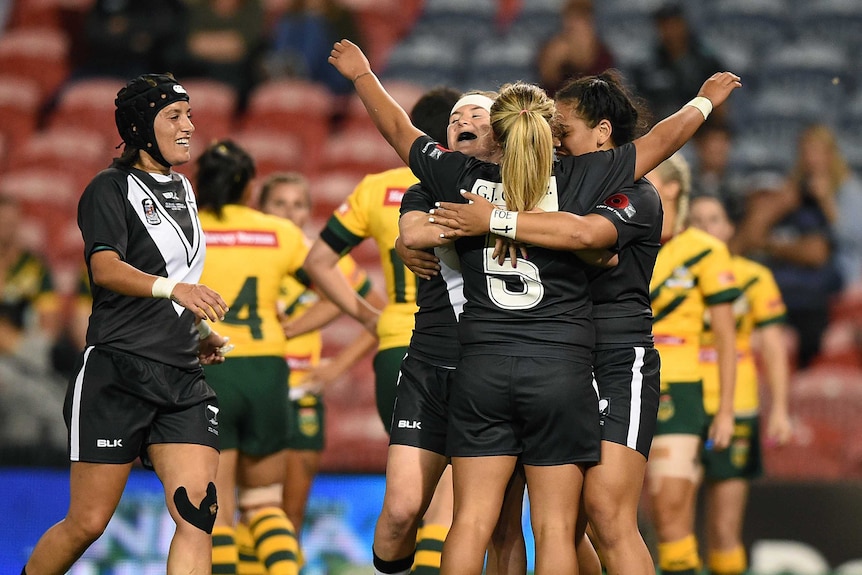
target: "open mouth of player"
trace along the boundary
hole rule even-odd
[[[473,133],[469,132],[463,132],[458,136],[457,140],[458,142],[475,140],[477,139],[477,135]]]
[[[176,140],[176,144],[180,146],[187,147],[189,147],[190,142],[190,138],[180,138]]]

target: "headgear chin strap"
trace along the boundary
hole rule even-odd
[[[158,112],[166,106],[177,101],[189,101],[189,97],[185,89],[169,74],[144,74],[132,80],[118,92],[115,102],[115,120],[119,134],[125,144],[145,151],[163,166],[171,166],[159,150],[154,131],[154,121]]]

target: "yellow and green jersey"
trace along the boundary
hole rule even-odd
[[[284,356],[285,337],[277,314],[277,303],[284,276],[291,275],[300,279],[303,275],[300,269],[309,249],[299,228],[286,219],[265,214],[245,206],[228,205],[223,208],[221,219],[209,212],[200,212],[201,224],[206,236],[207,250],[203,274],[200,281],[220,294],[230,308],[223,321],[216,324],[216,329],[221,335],[230,337],[236,348],[232,356]]]
[[[286,344],[284,352],[286,360],[290,368],[289,386],[297,387],[307,372],[320,363],[323,344],[321,332],[317,330],[289,339]],[[291,319],[295,319],[302,315],[319,299],[316,293],[295,278],[288,276],[283,280],[279,304],[284,314]],[[370,289],[370,282],[365,271],[348,255],[339,259],[338,268],[359,295],[365,296]]]
[[[332,215],[321,234],[321,238],[337,253],[344,255],[366,238],[374,238],[378,246],[386,287],[388,302],[378,321],[377,332],[380,350],[409,346],[414,324],[414,315],[417,310],[416,299],[416,276],[405,267],[393,247],[399,234],[398,222],[401,199],[406,189],[418,181],[409,168],[404,167],[366,176],[346,200]]]
[[[703,328],[703,318],[708,306],[734,301],[740,294],[732,269],[730,255],[724,243],[703,231],[689,228],[664,244],[659,251],[650,285],[650,298],[652,303],[654,340],[661,357],[661,382],[695,382],[701,379],[699,360],[700,339]]]
[[[29,252],[22,252],[18,258],[5,272],[5,278],[0,291],[3,303],[16,304],[24,304],[28,312],[47,313],[54,313],[59,311],[61,307],[61,300],[55,290],[49,268],[41,259]],[[30,325],[36,322],[36,317],[27,317],[26,322]]]
[[[737,372],[734,402],[734,410],[738,416],[748,416],[756,413],[758,409],[757,371],[751,348],[751,335],[755,329],[771,324],[786,321],[786,309],[780,292],[771,272],[763,265],[736,255],[732,259],[732,269],[742,293],[733,303],[736,327]],[[717,355],[714,345],[714,335],[711,331],[707,318],[705,318],[701,344],[700,360],[703,377],[704,405],[707,413],[713,414],[717,411],[719,403],[719,387]]]

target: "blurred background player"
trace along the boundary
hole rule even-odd
[[[740,575],[747,570],[747,562],[742,540],[742,533],[749,483],[763,474],[762,466],[757,366],[755,362],[753,345],[756,341],[771,399],[765,428],[767,445],[783,445],[791,438],[792,429],[788,407],[789,360],[783,332],[785,309],[781,295],[771,273],[765,266],[739,256],[732,256],[732,268],[742,293],[733,304],[736,327],[737,373],[734,397],[735,425],[729,448],[723,451],[703,450],[706,486],[706,528],[707,566],[712,575]],[[699,196],[691,201],[689,220],[692,227],[702,230],[725,242],[733,236],[734,227],[721,200],[715,197]],[[707,321],[700,352],[705,411],[711,418],[718,409],[719,392],[717,360],[710,325]]]
[[[321,360],[323,344],[322,335],[319,329],[296,335],[305,329],[297,320],[302,317],[311,318],[322,327],[340,316],[342,312],[334,303],[320,297],[305,284],[291,276],[283,279],[278,309],[283,316],[283,326],[287,340],[284,353],[289,367],[289,400],[287,470],[284,481],[283,508],[299,534],[302,529],[310,488],[318,471],[325,440],[324,404],[322,394],[327,387],[376,346],[377,339],[365,329],[334,358]],[[309,182],[303,175],[294,172],[272,174],[263,182],[258,201],[262,212],[289,220],[302,230],[306,227],[311,217],[312,205]],[[371,305],[382,309],[386,301],[371,289],[371,283],[365,271],[359,267],[351,256],[347,255],[339,260],[338,268],[359,296],[365,297]]]
[[[249,526],[258,556],[270,575],[296,573],[298,551],[294,528],[282,509],[288,430],[288,398],[285,390],[289,370],[284,358],[285,337],[276,308],[284,276],[304,277],[300,269],[308,248],[300,229],[288,220],[264,214],[247,206],[255,170],[253,159],[233,142],[226,140],[211,144],[197,161],[197,178],[202,221],[209,250],[203,274],[221,288],[232,303],[224,318],[225,329],[236,347],[234,363],[217,367],[207,374],[220,399],[221,449],[217,483],[224,494],[237,493],[236,499],[225,497],[214,534],[213,563],[226,571],[238,562],[233,532],[237,508],[243,522]],[[352,290],[342,276],[336,273],[331,284],[337,287],[335,294],[349,304],[359,305]]]
[[[694,531],[696,495],[701,478],[699,459],[701,444],[705,439],[710,448],[721,450],[728,447],[733,431],[733,392],[736,372],[735,329],[732,304],[740,294],[732,269],[729,252],[722,242],[700,230],[683,227],[688,211],[690,176],[688,165],[680,154],[675,154],[646,176],[659,192],[664,212],[662,228],[662,247],[658,254],[650,287],[654,321],[653,328],[654,339],[661,358],[661,393],[659,402],[657,427],[648,462],[648,481],[653,517],[659,541],[659,563],[662,573],[692,575],[700,573],[701,563]],[[718,407],[710,425],[704,410],[702,378],[699,363],[699,350],[705,315],[708,317],[714,333],[720,391]]]

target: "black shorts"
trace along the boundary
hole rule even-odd
[[[145,465],[149,466],[146,450],[150,444],[173,443],[199,444],[219,449],[218,404],[215,393],[206,383],[202,369],[182,369],[123,352],[102,347],[87,347],[76,371],[69,382],[64,407],[64,416],[69,433],[70,461],[119,464],[132,462],[140,455]]]
[[[450,387],[447,454],[454,457],[517,455],[526,465],[555,465],[598,462],[600,453],[600,433],[597,397],[592,386],[591,366],[559,359],[492,355],[469,355],[461,358]]]
[[[448,412],[448,397],[449,379],[455,370],[435,366],[411,356],[408,352],[401,365],[397,385],[393,419],[390,431],[390,444],[410,446],[431,451],[442,455],[446,455],[446,439]]]
[[[660,390],[660,363],[658,351],[653,348],[633,347],[629,348],[599,350],[594,352],[594,375],[599,401],[602,439],[629,447],[648,457],[652,439],[655,432]]]

